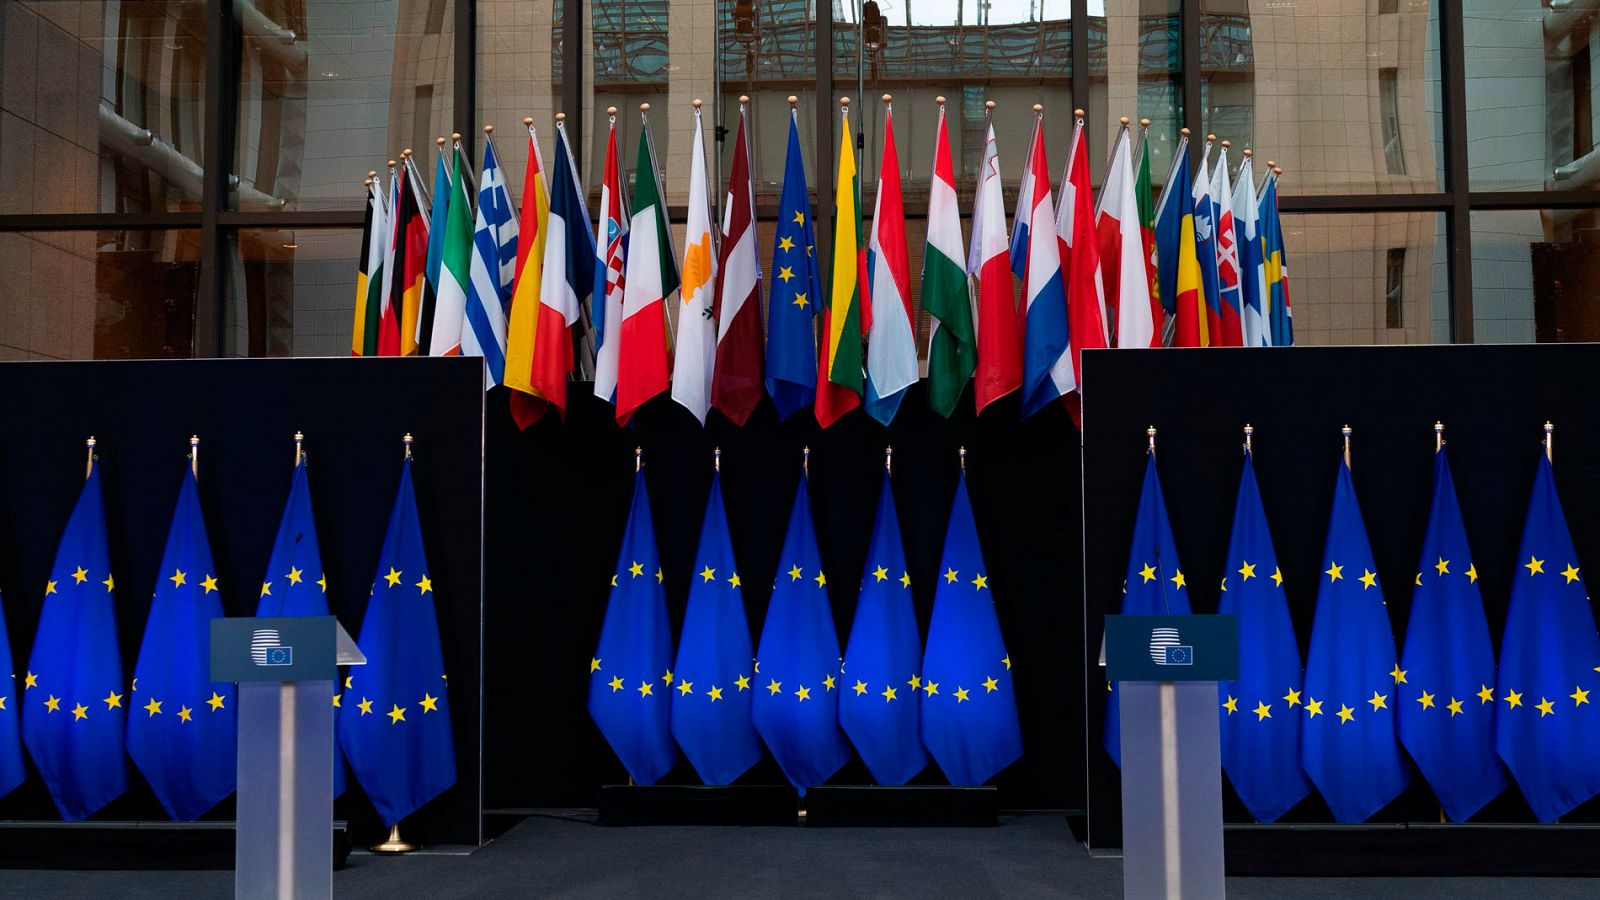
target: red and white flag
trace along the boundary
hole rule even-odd
[[[1062,246],[1061,255],[1066,285],[1073,367],[1078,389],[1081,393],[1081,351],[1086,348],[1104,348],[1109,346],[1108,323],[1108,300],[1115,296],[1103,272],[1101,253],[1095,239],[1094,220],[1094,204],[1088,160],[1084,122],[1081,117],[1076,120],[1066,171],[1063,176],[1057,213],[1057,230]],[[1077,414],[1069,399],[1069,407],[1077,420]]]
[[[977,279],[977,312],[975,324],[977,343],[977,364],[974,381],[976,411],[980,413],[992,402],[1019,389],[1022,381],[1022,354],[1014,284],[997,146],[992,121],[987,126],[985,149],[980,163],[973,213],[972,236],[966,270]]]
[[[716,276],[715,316],[717,325],[717,342],[710,403],[736,425],[743,426],[758,405],[763,392],[763,335],[761,315],[761,275],[754,215],[754,190],[750,172],[746,138],[745,109],[741,103],[738,132],[724,207],[722,250]]]
[[[1135,190],[1129,127],[1124,120],[1116,139],[1101,195],[1101,206],[1095,224],[1103,257],[1106,288],[1112,307],[1117,311],[1116,346],[1120,348],[1160,346],[1160,331],[1152,316],[1146,260]]]

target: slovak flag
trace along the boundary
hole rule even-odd
[[[596,247],[595,282],[591,302],[591,319],[594,331],[595,356],[594,395],[614,404],[620,354],[621,324],[623,312],[624,276],[627,245],[628,219],[620,186],[614,106],[610,111],[610,127],[606,150],[595,240]]]
[[[1024,282],[1023,398],[1022,413],[1024,418],[1033,415],[1076,388],[1076,381],[1071,354],[1068,314],[1045,148],[1041,116],[1037,118],[1030,156],[1024,182],[1031,190],[1018,198],[1019,206],[1026,209],[1027,247]]]

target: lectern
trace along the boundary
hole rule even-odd
[[[1120,726],[1124,874],[1125,898],[1223,897],[1224,881],[1218,682],[1237,679],[1238,647],[1236,617],[1220,615],[1166,615],[1162,616],[1106,616],[1105,661],[1108,680],[1118,683]]]
[[[332,830],[334,765],[334,701],[339,665],[361,665],[367,661],[334,616],[269,618],[219,618],[211,621],[211,676],[214,681],[238,683],[238,756],[235,896],[242,899],[332,897]]]

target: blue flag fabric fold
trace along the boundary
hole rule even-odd
[[[3,797],[25,780],[26,772],[23,760],[19,711],[24,681],[16,675],[11,654],[8,632],[6,627],[3,602],[0,602],[0,680],[0,712],[0,797]]]
[[[675,666],[676,681],[671,698],[671,731],[705,785],[727,785],[760,760],[763,749],[752,718],[753,647],[744,605],[743,585],[733,553],[719,475],[713,476],[696,558],[698,568],[691,580]]]
[[[1005,648],[963,472],[958,481],[942,555],[921,676],[923,742],[952,785],[978,785],[987,781],[1021,756],[1023,750],[1010,655]]]
[[[598,644],[590,663],[589,713],[636,784],[654,784],[676,764],[677,750],[671,734],[669,693],[674,684],[672,639],[647,489],[641,469],[635,475],[632,502]]]
[[[1147,452],[1147,463],[1132,535],[1119,613],[1124,615],[1190,614],[1189,594],[1168,517],[1154,452]],[[1120,767],[1120,715],[1119,698],[1115,684],[1108,684],[1107,702],[1102,744],[1114,762]]]
[[[774,278],[770,284],[766,346],[766,386],[782,421],[810,404],[815,394],[817,371],[817,353],[813,321],[818,307],[825,301],[815,253],[816,242],[810,212],[811,208],[797,124],[791,115],[783,184],[774,236],[774,259],[802,258],[803,264],[789,268],[794,277]]]
[[[1541,457],[1530,500],[1502,641],[1497,692],[1491,695],[1495,712],[1495,745],[1538,819],[1552,822],[1600,791],[1600,716],[1589,696],[1600,684],[1600,645],[1586,587],[1567,526],[1548,458]]]
[[[1508,779],[1495,750],[1492,687],[1496,682],[1494,650],[1477,582],[1477,577],[1445,451],[1436,452],[1433,501],[1418,568],[1401,666],[1407,680],[1396,688],[1400,699],[1397,715],[1399,737],[1452,821],[1468,819],[1508,786]]]
[[[1405,675],[1399,664],[1387,611],[1348,465],[1341,460],[1332,504],[1304,682],[1306,720],[1302,737],[1303,767],[1328,804],[1337,822],[1363,822],[1397,797],[1410,782],[1410,772],[1396,736],[1395,707]]]
[[[64,820],[83,820],[125,792],[128,786],[124,749],[127,704],[115,620],[115,603],[99,468],[94,465],[63,532],[45,589],[44,602],[24,682],[22,723],[24,742]]]
[[[1312,787],[1301,768],[1300,756],[1303,671],[1300,654],[1283,587],[1283,582],[1251,458],[1247,452],[1241,474],[1218,613],[1238,616],[1239,640],[1239,679],[1219,684],[1221,711],[1221,751],[1223,767],[1241,800],[1258,821],[1272,823],[1310,793]]]
[[[352,769],[385,825],[392,826],[453,785],[457,776],[446,672],[433,593],[408,457],[405,463],[357,644],[368,663],[353,670],[345,684],[337,720],[338,739]]]
[[[921,686],[922,645],[890,477],[885,475],[860,593],[844,658],[839,721],[878,784],[901,786],[926,767],[928,760],[921,738],[919,690]]]
[[[753,708],[755,726],[790,782],[804,795],[806,789],[826,780],[850,759],[850,750],[839,724],[838,699],[841,657],[813,523],[805,477],[799,483],[756,656]]]
[[[225,616],[194,474],[186,464],[157,578],[156,588],[134,674],[127,731],[127,751],[172,819],[179,821],[194,821],[235,790],[237,735],[235,685],[210,680],[210,620]]]

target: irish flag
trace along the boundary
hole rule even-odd
[[[946,123],[944,99],[940,96],[927,220],[927,236],[922,275],[922,302],[933,321],[929,342],[928,373],[928,400],[930,408],[947,419],[953,412],[976,364],[977,348],[967,274],[963,266],[965,254]]]
[[[820,425],[826,428],[850,411],[860,406],[864,383],[862,367],[862,336],[871,321],[863,322],[863,290],[866,286],[866,253],[863,240],[856,164],[848,115],[848,98],[841,98],[841,138],[836,189],[831,287],[829,302],[824,308],[820,339],[815,415]]]
[[[868,414],[885,425],[893,419],[907,388],[920,378],[911,313],[911,298],[901,183],[889,95],[885,94],[884,139],[877,193],[867,254],[871,311],[867,318],[868,335],[866,381]]]
[[[667,212],[661,190],[648,117],[648,103],[641,108],[642,125],[635,165],[635,205],[629,226],[629,241],[624,282],[616,396],[616,417],[619,424],[625,424],[634,412],[648,400],[669,389],[669,371],[665,300],[680,284],[668,227]]]

